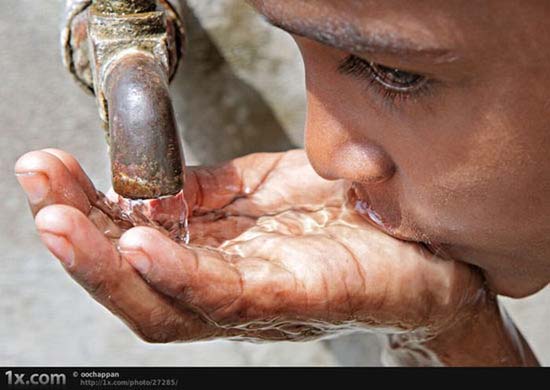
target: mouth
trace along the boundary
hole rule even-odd
[[[417,244],[438,257],[450,259],[447,250],[448,246],[431,239],[413,224],[404,222],[409,219],[402,216],[400,211],[396,211],[391,209],[388,204],[383,204],[380,209],[373,207],[370,196],[361,185],[357,183],[353,183],[348,194],[348,203],[351,208],[368,223],[375,228],[389,236],[401,241]],[[381,213],[383,209],[387,213]]]
[[[403,226],[401,217],[395,217],[391,218],[382,213],[378,210],[374,208],[367,194],[359,188],[357,185],[353,184],[350,190],[349,197],[350,206],[367,222],[378,230],[392,237],[402,241],[411,242],[427,245],[426,240],[421,239],[418,234],[414,234],[414,231],[406,232]]]
[[[421,243],[421,241],[416,240],[401,233],[396,229],[389,224],[384,222],[383,217],[378,213],[366,202],[358,199],[355,203],[354,208],[356,212],[360,215],[370,224],[379,230],[386,234],[402,241],[415,242]]]

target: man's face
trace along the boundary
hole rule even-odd
[[[252,5],[272,23],[292,33],[302,53],[307,73],[308,113],[306,132],[306,148],[312,164],[319,174],[329,179],[346,179],[353,182],[363,212],[388,233],[405,240],[424,242],[456,259],[477,265],[484,270],[493,288],[500,293],[516,296],[531,294],[547,284],[550,274],[550,34],[550,3],[544,0],[441,1],[435,0],[251,0]]]

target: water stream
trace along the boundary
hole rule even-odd
[[[98,191],[98,197],[91,209],[89,217],[100,230],[111,240],[118,240],[126,230],[138,226],[144,226],[156,228],[171,239],[181,244],[188,244],[190,239],[189,225],[188,223],[189,209],[182,192],[172,196],[146,200],[135,200],[127,199],[115,194],[114,197],[109,197]]]

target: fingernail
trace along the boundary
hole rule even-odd
[[[151,267],[151,262],[149,258],[146,254],[139,250],[120,250],[120,252],[129,263],[137,270],[142,274],[147,274]]]
[[[16,177],[22,187],[26,193],[29,200],[33,204],[37,204],[44,200],[49,190],[50,185],[47,177],[45,174],[37,172],[30,172],[26,173],[17,173]]]
[[[55,234],[44,232],[40,232],[40,236],[41,238],[49,249],[66,267],[70,267],[74,264],[75,256],[73,247],[69,241],[65,238]]]

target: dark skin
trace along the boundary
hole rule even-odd
[[[550,139],[546,117],[550,78],[546,71],[550,58],[547,42],[550,5],[543,1],[446,1],[437,1],[268,0],[249,2],[270,21],[292,33],[302,52],[307,73],[308,117],[306,128],[306,155],[301,151],[246,156],[214,169],[203,168],[190,171],[185,194],[193,210],[190,246],[180,247],[152,228],[130,228],[115,245],[96,228],[95,190],[74,158],[56,149],[29,153],[19,160],[15,169],[30,201],[42,239],[76,281],[147,341],[182,341],[226,337],[269,340],[301,340],[334,334],[344,329],[399,330],[407,333],[391,343],[397,361],[404,364],[493,365],[532,365],[537,363],[525,342],[499,310],[494,293],[522,298],[541,289],[550,281],[550,162],[547,157]]]
[[[546,70],[550,55],[544,39],[535,39],[550,34],[550,27],[540,15],[548,15],[550,8],[546,1],[484,1],[479,4],[465,1],[436,2],[374,1],[336,1],[283,2],[252,1],[267,17],[303,35],[324,27],[320,21],[351,25],[359,32],[339,35],[339,41],[327,43],[343,46],[348,42],[383,41],[373,48],[366,46],[351,53],[376,63],[428,77],[427,87],[387,100],[379,89],[368,87],[369,82],[334,71],[351,51],[338,50],[310,39],[296,38],[305,62],[309,100],[306,133],[308,155],[317,172],[329,179],[343,178],[359,183],[363,196],[395,233],[414,241],[431,241],[443,247],[452,258],[477,265],[483,269],[494,290],[501,294],[520,297],[534,293],[547,284],[550,273],[549,249],[550,214],[550,162],[546,156],[550,146],[550,133],[547,119],[549,77]],[[381,44],[391,45],[401,38],[411,41],[406,48],[379,48]],[[304,20],[316,27],[299,25]]]

